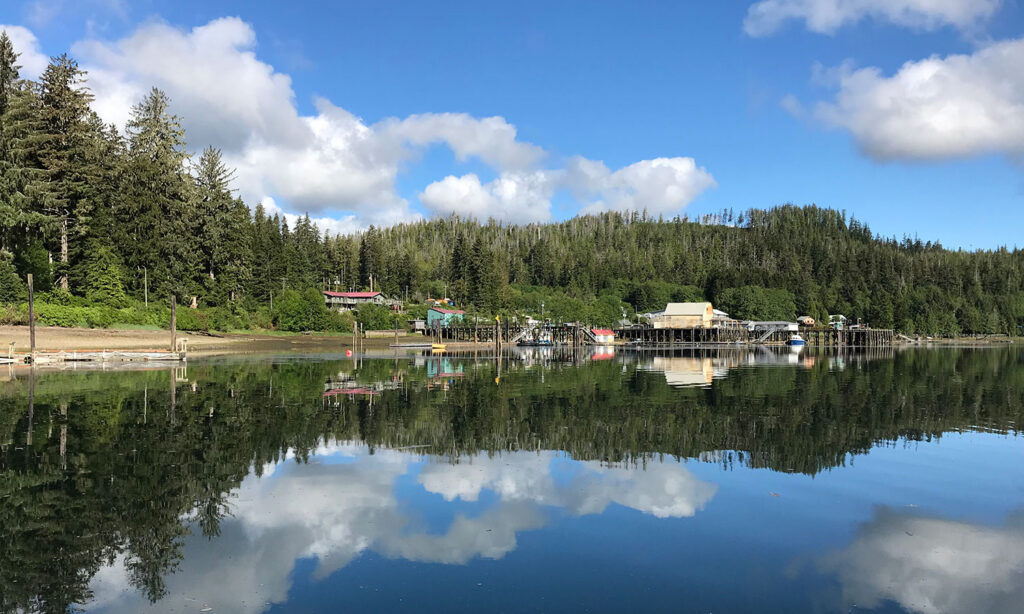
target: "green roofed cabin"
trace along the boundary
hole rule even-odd
[[[427,313],[427,328],[432,330],[435,326],[446,327],[455,322],[462,322],[465,312],[461,310],[456,310],[438,307],[431,307]]]

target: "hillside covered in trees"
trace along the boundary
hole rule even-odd
[[[112,310],[97,320],[107,325],[124,320],[126,311],[143,300],[165,303],[169,295],[197,298],[200,307],[218,311],[217,327],[321,327],[345,328],[320,313],[307,322],[287,319],[318,298],[313,289],[365,289],[370,285],[411,302],[446,294],[481,314],[544,311],[548,317],[606,325],[677,300],[709,300],[739,318],[778,319],[841,313],[877,326],[924,334],[1019,333],[1024,325],[1024,251],[950,251],[935,243],[878,237],[864,224],[836,211],[810,206],[727,212],[699,220],[651,219],[641,213],[609,213],[553,223],[516,226],[451,218],[367,230],[354,236],[327,236],[306,217],[293,224],[256,206],[253,210],[232,193],[233,174],[213,147],[191,156],[179,118],[170,113],[168,97],[155,88],[137,104],[123,132],[102,122],[93,110],[83,71],[66,55],[54,57],[38,82],[20,78],[16,51],[5,34],[0,35],[0,303],[7,304],[6,321],[18,321],[18,305],[25,300],[25,275],[32,273],[44,303]]]

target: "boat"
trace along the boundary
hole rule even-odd
[[[806,342],[798,333],[792,333],[790,337],[786,344],[792,347],[806,346]]]
[[[431,350],[434,352],[441,352],[445,351],[446,347],[446,345],[445,344],[437,343],[433,343],[431,346]]]
[[[553,346],[553,342],[548,339],[541,339],[539,340],[528,340],[520,341],[517,345],[520,347],[549,347]]]

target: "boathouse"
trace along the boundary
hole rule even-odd
[[[600,329],[596,328],[591,330],[597,344],[609,344],[614,343],[615,337],[614,332],[610,329]]]
[[[651,318],[651,323],[655,329],[678,329],[711,328],[714,320],[714,311],[711,302],[688,302],[686,303],[669,303],[664,311],[660,314]]]
[[[427,328],[432,330],[437,327],[446,327],[455,322],[461,322],[464,318],[465,311],[444,308],[440,307],[431,307],[427,313]]]

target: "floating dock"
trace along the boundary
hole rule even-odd
[[[181,362],[187,360],[187,352],[177,352],[150,350],[133,351],[129,350],[69,350],[56,352],[36,351],[34,361],[30,354],[18,355],[8,358],[0,359],[3,364],[29,364],[42,365],[72,363],[113,363],[136,362]]]

